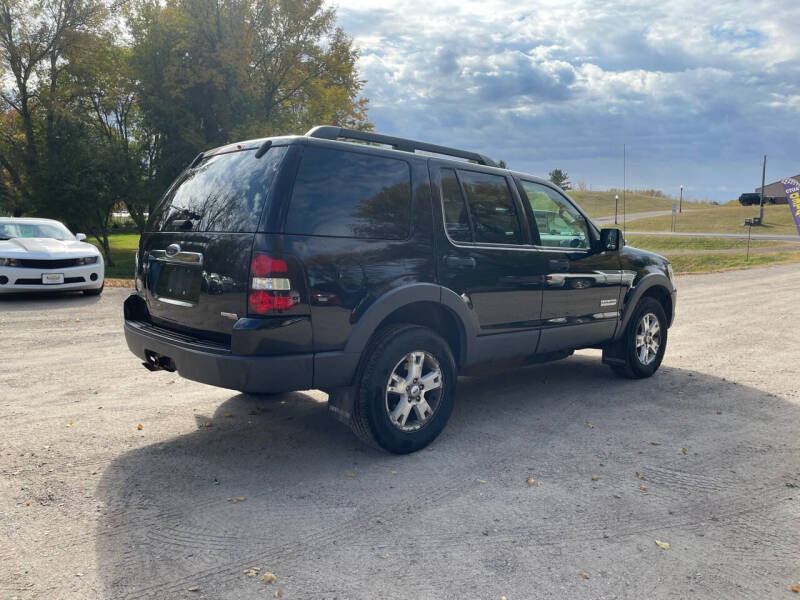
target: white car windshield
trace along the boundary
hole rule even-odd
[[[23,238],[50,238],[58,240],[75,240],[74,236],[67,228],[60,224],[52,223],[0,223],[0,239]]]

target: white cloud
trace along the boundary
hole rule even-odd
[[[523,170],[541,173],[557,166],[569,170],[572,178],[602,185],[620,185],[608,172],[618,158],[622,144],[628,144],[642,184],[670,189],[682,183],[699,194],[727,200],[735,189],[752,189],[759,155],[768,152],[774,179],[799,167],[796,121],[800,107],[800,4],[792,0],[753,3],[678,1],[655,4],[651,0],[559,2],[548,0],[531,5],[497,1],[375,2],[341,0],[336,3],[340,22],[361,50],[360,71],[368,83],[364,92],[371,100],[371,117],[380,131],[481,150]]]

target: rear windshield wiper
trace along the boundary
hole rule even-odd
[[[194,211],[187,208],[184,208],[178,212],[177,217],[179,218],[170,219],[170,225],[178,230],[184,230],[188,231],[193,229],[194,222],[200,222],[201,216]]]
[[[184,220],[177,220],[173,222],[177,229],[184,230],[188,231],[193,229],[193,219],[186,219]]]

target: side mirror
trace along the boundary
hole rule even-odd
[[[617,228],[605,228],[600,231],[600,252],[609,251],[618,251],[624,244],[624,238],[621,230]]]
[[[76,240],[80,242],[86,240],[86,235],[83,233],[77,233],[76,236]]]

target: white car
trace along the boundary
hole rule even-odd
[[[0,294],[37,291],[82,291],[87,295],[98,295],[102,292],[104,283],[104,260],[96,247],[83,241],[87,237],[80,233],[75,236],[60,222],[48,219],[0,217]]]

